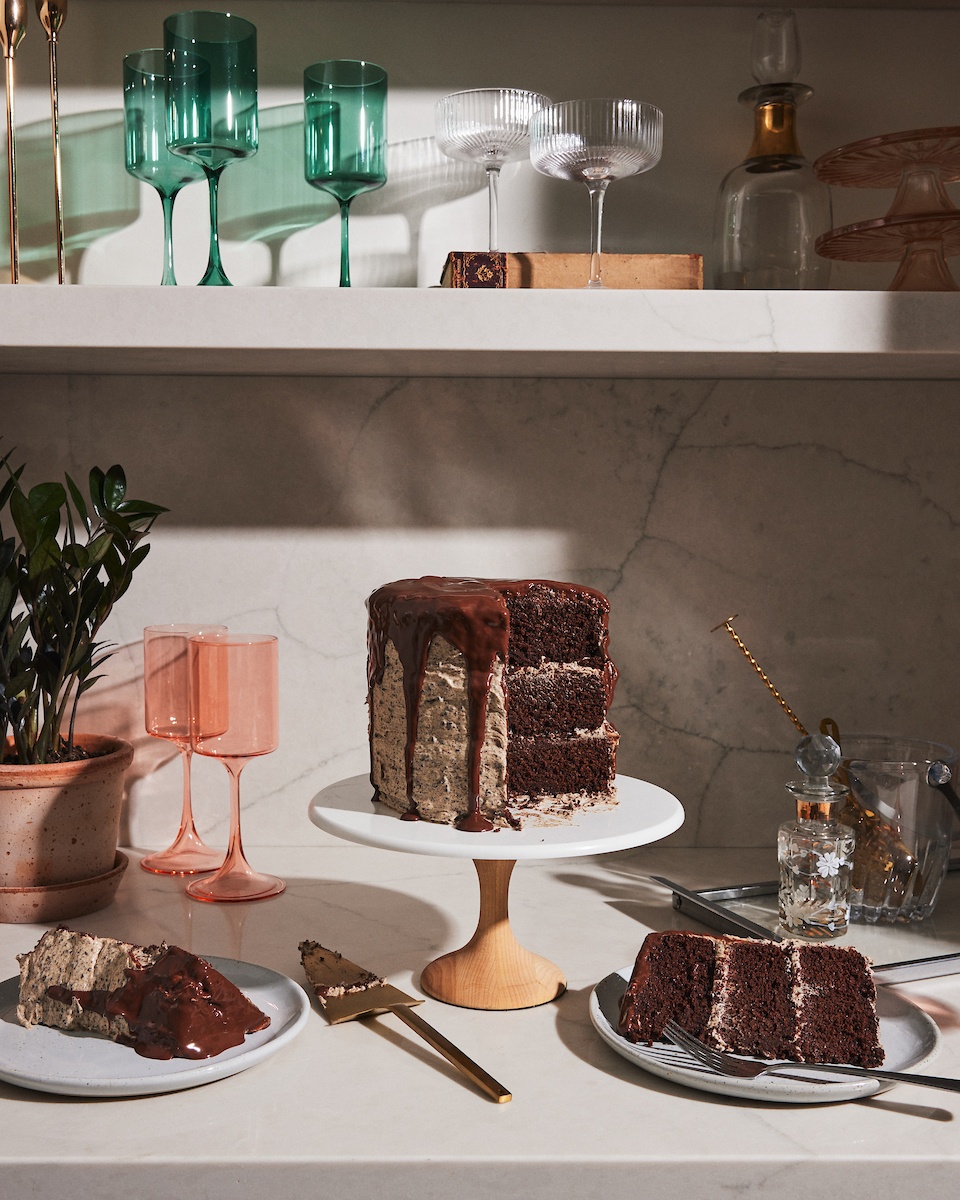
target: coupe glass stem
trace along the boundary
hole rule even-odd
[[[603,288],[601,277],[601,248],[603,203],[609,180],[603,180],[587,184],[590,196],[591,214],[590,275],[587,288]]]
[[[223,269],[220,254],[218,230],[218,188],[219,178],[225,164],[215,168],[205,168],[209,187],[210,229],[210,239],[208,265],[199,285],[232,286]]]
[[[179,190],[169,194],[161,192],[161,200],[163,209],[164,229],[164,261],[161,285],[176,286],[176,281],[174,268],[173,247],[173,216],[174,202]]]
[[[340,224],[341,242],[340,287],[350,287],[349,246],[349,214],[350,200],[345,200],[339,201],[341,219]]]
[[[497,251],[499,247],[498,222],[498,187],[500,172],[500,165],[487,165],[486,170],[489,204],[489,248],[491,252]]]

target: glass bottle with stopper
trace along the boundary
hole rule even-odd
[[[846,933],[849,917],[849,896],[855,837],[853,831],[837,821],[839,810],[847,795],[847,789],[830,782],[841,761],[841,751],[837,741],[825,734],[816,734],[803,737],[796,749],[796,763],[805,776],[786,785],[796,803],[796,819],[782,824],[778,834],[778,856],[780,873],[779,900],[779,923],[789,936],[822,939],[834,938]]]
[[[757,85],[740,93],[739,102],[754,108],[754,135],[746,159],[724,177],[716,204],[714,243],[714,284],[719,289],[822,289],[828,285],[830,264],[815,252],[815,238],[832,227],[830,188],[818,179],[799,147],[796,130],[796,108],[814,95],[811,87],[795,80],[800,68],[800,43],[794,11],[778,9],[761,12],[757,18],[752,51],[752,73]]]

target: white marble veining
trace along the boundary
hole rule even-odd
[[[511,884],[511,918],[518,938],[565,969],[570,989],[558,1001],[535,1009],[499,1013],[461,1009],[428,1000],[419,1012],[514,1092],[512,1103],[492,1104],[407,1030],[388,1017],[330,1027],[316,1010],[296,1042],[246,1073],[191,1091],[143,1099],[89,1102],[58,1099],[0,1084],[0,1192],[42,1200],[129,1195],[158,1200],[180,1193],[215,1199],[326,1194],[418,1200],[455,1194],[468,1200],[496,1194],[540,1200],[608,1194],[709,1200],[720,1192],[795,1200],[825,1190],[856,1200],[893,1197],[918,1187],[917,1162],[923,1161],[923,1187],[948,1193],[956,1188],[960,1165],[954,1122],[960,1117],[958,1096],[901,1086],[872,1100],[842,1106],[763,1106],[692,1092],[640,1072],[604,1045],[588,1023],[588,997],[598,979],[631,962],[647,930],[686,924],[670,909],[668,893],[643,878],[651,869],[695,884],[754,877],[765,869],[765,853],[706,853],[652,847],[599,858],[518,865]],[[425,962],[469,937],[476,919],[476,877],[470,864],[375,850],[327,840],[313,848],[252,849],[254,863],[288,879],[284,896],[259,904],[217,907],[188,901],[178,881],[148,876],[132,863],[114,906],[73,924],[101,934],[147,940],[165,937],[197,952],[244,958],[301,979],[297,945],[304,936],[324,941],[413,991]],[[932,1014],[943,1032],[943,1047],[930,1072],[960,1076],[958,989],[955,976],[900,988]],[[14,973],[13,956],[35,944],[38,926],[0,927],[1,975]]]
[[[666,787],[683,801],[688,820],[672,841],[690,845],[770,845],[785,815],[796,731],[718,623],[737,612],[739,633],[807,727],[830,715],[846,730],[897,732],[958,744],[955,660],[960,652],[953,565],[960,555],[960,477],[956,471],[960,386],[954,382],[335,379],[9,376],[1,380],[6,445],[15,445],[31,482],[121,461],[135,492],[171,508],[155,527],[153,550],[115,613],[110,633],[121,644],[137,642],[146,623],[212,619],[281,636],[282,747],[250,767],[243,782],[250,836],[258,843],[286,844],[313,837],[302,816],[314,791],[365,768],[365,597],[386,580],[424,573],[552,576],[592,582],[611,595],[612,652],[621,669],[613,716],[621,731],[620,770]],[[180,781],[176,762],[152,775],[157,750],[141,732],[139,699],[131,692],[125,720],[141,747],[127,830],[131,844],[152,849],[173,834]],[[198,762],[197,797],[203,827],[222,837],[226,815],[226,777],[219,764]],[[113,694],[93,689],[90,700],[109,705]]]

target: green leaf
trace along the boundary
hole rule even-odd
[[[28,571],[28,579],[35,580],[41,578],[45,573],[58,570],[61,560],[61,549],[54,537],[46,537],[36,548],[30,556]]]
[[[113,546],[114,537],[112,533],[106,530],[101,532],[89,542],[86,548],[88,559],[88,565],[92,566],[100,563]]]
[[[66,492],[62,485],[54,482],[36,485],[28,494],[28,501],[38,519],[43,520],[55,514],[59,517],[59,511],[66,502]]]
[[[92,524],[83,495],[68,473],[65,476],[73,503],[89,535],[92,530]]]
[[[110,467],[104,478],[103,489],[103,494],[105,505],[111,512],[115,512],[118,506],[124,499],[126,492],[126,479],[122,467],[118,465]]]
[[[0,542],[0,575],[4,575],[13,563],[16,556],[16,540],[11,537]]]
[[[34,512],[22,490],[17,487],[10,497],[9,507],[16,529],[25,548],[29,553],[39,539],[39,523]]]
[[[93,507],[98,516],[103,517],[106,507],[104,496],[104,483],[105,479],[103,471],[97,467],[93,467],[89,474],[89,490]]]

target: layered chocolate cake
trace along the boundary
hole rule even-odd
[[[876,1006],[876,990],[868,960],[853,947],[794,941],[778,942],[670,931],[649,934],[643,943],[621,1005],[618,1032],[635,1043],[662,1040],[665,1023],[671,1019],[700,1039],[721,1050],[768,1059],[854,1064],[871,1068],[883,1063]]]
[[[31,952],[17,956],[21,967],[17,1018],[24,1027],[40,1024],[62,1029],[93,1031],[134,1049],[141,1056],[157,1059],[212,1057],[233,1046],[242,1044],[246,1035],[269,1026],[270,1020],[232,983],[205,961],[175,946],[163,944],[145,947],[60,927],[46,932]]]
[[[368,600],[368,691],[371,767],[375,797],[410,819],[422,818],[474,831],[519,824],[525,816],[543,823],[567,820],[577,809],[615,803],[615,759],[618,735],[607,719],[618,672],[607,655],[609,601],[596,589],[544,580],[501,580],[429,577],[394,582],[378,589]]]

